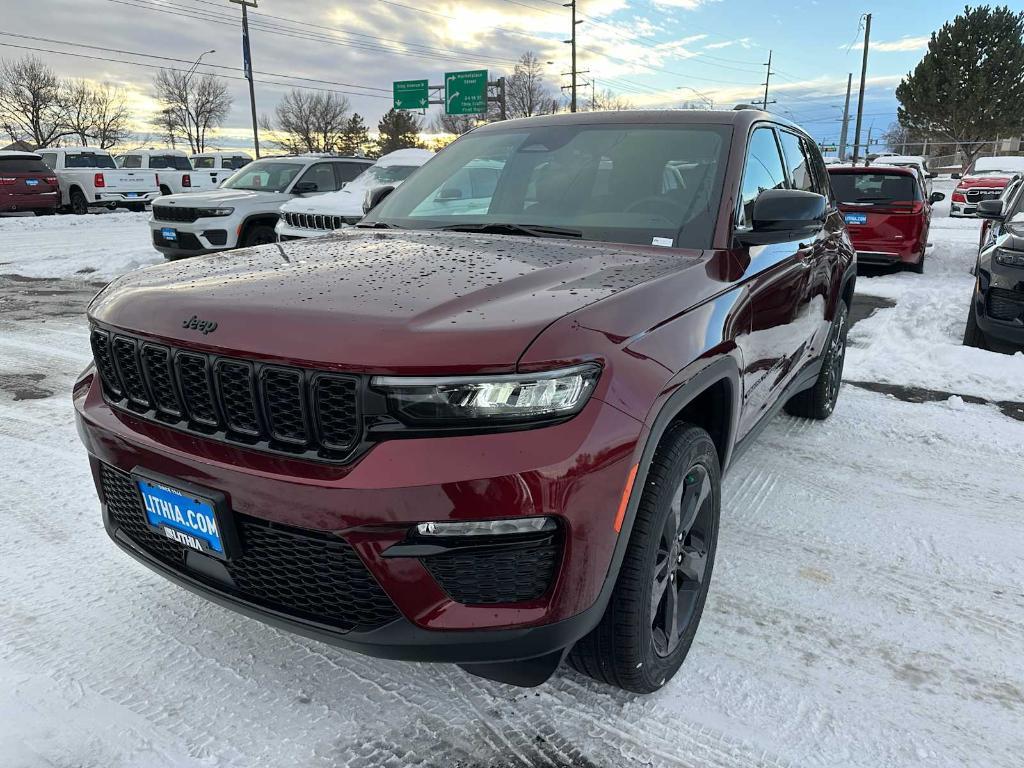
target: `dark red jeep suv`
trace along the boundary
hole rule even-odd
[[[271,245],[130,272],[104,289],[88,309],[94,359],[73,390],[80,434],[88,450],[108,532],[120,547],[161,575],[222,605],[327,643],[381,657],[456,663],[474,674],[522,685],[539,685],[566,658],[585,674],[632,691],[653,692],[674,675],[692,643],[707,596],[718,537],[721,474],[778,409],[819,420],[831,414],[839,391],[856,260],[816,145],[800,129],[766,112],[734,110],[571,114],[494,123],[461,137],[392,192],[374,190],[380,204],[357,226],[322,239]],[[450,179],[482,167],[493,180],[469,196],[451,193]]]

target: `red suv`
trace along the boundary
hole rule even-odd
[[[31,211],[39,215],[50,215],[55,212],[59,203],[59,192],[58,181],[52,170],[45,166],[39,156],[33,153],[16,151],[0,151],[0,212]]]
[[[861,167],[829,166],[832,185],[860,263],[887,265],[900,265],[917,273],[923,273],[927,246],[932,204],[946,198],[943,193],[935,192],[928,196],[916,171],[912,168],[879,166]]]
[[[163,576],[208,598],[278,626],[374,656],[458,663],[474,674],[523,685],[540,684],[564,658],[594,678],[635,691],[654,691],[674,675],[691,645],[708,592],[719,526],[721,475],[778,409],[821,420],[833,412],[839,388],[856,260],[814,142],[797,127],[761,111],[574,113],[494,123],[468,133],[410,176],[357,226],[324,238],[248,249],[135,271],[106,287],[88,309],[94,360],[73,389],[79,430],[90,457],[107,531],[121,548]],[[483,162],[501,171],[482,197],[452,197],[445,185],[463,169]],[[181,638],[200,630],[182,624]]]

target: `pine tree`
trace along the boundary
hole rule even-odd
[[[1020,133],[1024,128],[1024,13],[1013,12],[1006,6],[980,6],[966,10],[932,35],[925,55],[912,72],[905,77],[896,90],[899,123],[910,129],[922,131],[940,141],[955,141],[966,154],[968,165],[983,148],[982,142],[1009,133]]]
[[[421,128],[418,118],[410,112],[392,109],[382,117],[378,125],[378,153],[383,155],[399,149],[418,147],[422,146],[419,135]]]
[[[346,155],[356,155],[364,152],[370,142],[368,129],[362,116],[355,112],[348,120],[344,126],[338,147],[340,153]]]

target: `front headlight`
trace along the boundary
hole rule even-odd
[[[200,218],[211,217],[220,217],[229,216],[234,213],[234,207],[220,207],[218,208],[209,208],[199,209],[198,213]]]
[[[1010,250],[1002,248],[996,248],[994,254],[995,259],[997,263],[1007,266],[1024,267],[1024,252],[1020,251]]]
[[[581,410],[593,392],[601,370],[598,365],[588,364],[538,373],[484,376],[419,377],[373,377],[370,386],[386,395],[390,411],[407,425],[417,427],[484,427],[494,424],[516,424],[556,419],[573,415]]]

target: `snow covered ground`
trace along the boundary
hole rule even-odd
[[[846,384],[833,418],[822,424],[780,416],[726,479],[719,556],[707,611],[688,660],[675,680],[660,693],[644,698],[611,691],[567,669],[537,690],[515,689],[466,676],[458,668],[374,660],[283,633],[224,610],[167,583],[123,555],[105,538],[83,450],[75,433],[68,389],[90,356],[80,309],[95,286],[69,280],[0,279],[0,648],[0,764],[7,768],[64,766],[140,768],[609,766],[760,767],[1019,766],[1024,750],[1024,426],[993,407],[952,400],[917,405]],[[940,208],[925,276],[898,274],[860,278],[858,291],[896,301],[853,328],[847,379],[918,386],[997,400],[1024,400],[1020,359],[958,347],[970,291],[977,222],[947,220]],[[152,260],[141,215],[0,221],[0,274],[67,276],[91,266],[90,279]]]

